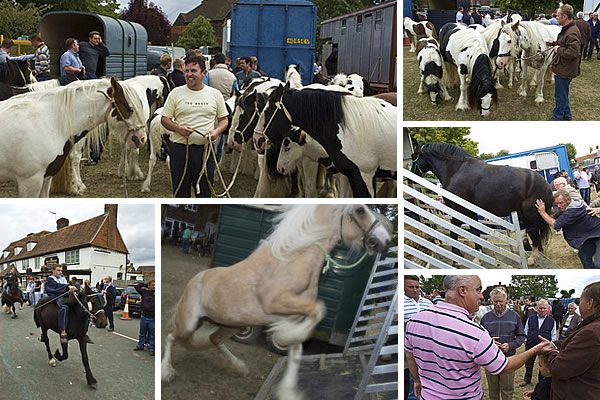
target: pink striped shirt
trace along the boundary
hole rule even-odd
[[[481,384],[481,366],[493,374],[499,374],[505,367],[507,363],[506,357],[494,343],[488,332],[478,324],[473,322],[467,310],[456,305],[441,302],[417,314],[407,322],[405,338],[405,350],[413,354],[417,364],[422,386],[421,400],[483,399]]]

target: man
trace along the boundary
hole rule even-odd
[[[33,47],[37,48],[33,57],[34,63],[34,69],[33,73],[36,78],[38,82],[45,81],[51,79],[50,72],[50,54],[47,45],[43,42],[41,37],[39,33],[34,33],[30,35],[30,41]]]
[[[169,74],[169,78],[174,86],[177,87],[185,85],[184,62],[183,60],[178,58],[173,63],[173,71]]]
[[[405,351],[410,370],[415,377],[415,395],[428,399],[483,399],[481,384],[481,366],[494,374],[509,374],[521,367],[527,359],[537,354],[549,351],[555,347],[545,339],[538,345],[524,352],[508,357],[495,345],[487,330],[473,322],[470,314],[477,311],[483,298],[481,282],[478,276],[460,275],[451,275],[444,278],[445,301],[419,313],[409,320],[406,327]]]
[[[583,199],[580,192],[572,186],[567,184],[567,180],[562,177],[558,177],[560,178],[556,178],[553,182],[556,189],[554,192],[558,191],[559,190],[563,190],[567,191],[572,199],[577,199],[581,201],[583,201]]]
[[[68,338],[66,330],[68,326],[69,316],[69,305],[65,304],[68,298],[72,294],[66,295],[64,294],[70,291],[73,295],[77,290],[76,287],[68,284],[67,280],[62,275],[62,266],[58,264],[52,265],[52,275],[49,276],[46,282],[45,289],[45,293],[52,299],[57,299],[55,301],[59,308],[58,315],[58,324],[60,332],[60,344],[68,344]]]
[[[185,70],[186,86],[176,88],[170,93],[163,110],[161,122],[166,129],[172,132],[171,137],[172,143],[170,149],[170,163],[174,197],[191,197],[191,185],[195,186],[203,168],[203,160],[204,146],[208,145],[207,140],[214,141],[228,127],[227,117],[228,113],[222,96],[219,91],[204,84],[203,80],[206,74],[206,66],[203,58],[195,56],[185,59]],[[214,160],[211,156],[207,161],[206,170],[201,178],[200,187],[200,193],[196,196],[205,197],[210,197],[211,193],[208,182],[212,182],[214,167]]]
[[[576,304],[573,302],[568,304],[567,309],[567,313],[563,316],[559,331],[559,339],[564,339],[568,337],[578,327],[582,320],[582,317],[576,313]]]
[[[82,63],[79,54],[79,45],[77,40],[73,38],[68,38],[65,42],[65,46],[68,50],[60,56],[60,75],[64,76],[68,74],[73,74],[80,75],[85,74],[85,68]]]
[[[572,199],[565,190],[558,190],[554,195],[555,203],[562,213],[555,219],[547,214],[541,207],[545,207],[544,203],[540,198],[536,202],[536,206],[541,217],[552,227],[557,231],[562,229],[564,238],[570,246],[578,250],[578,255],[585,269],[592,268],[600,268],[600,218],[588,214],[588,211],[585,203]]]
[[[526,345],[526,350],[532,349],[542,343],[541,337],[549,341],[554,341],[557,339],[555,322],[552,317],[548,315],[549,307],[549,302],[545,299],[539,299],[537,303],[536,315],[529,316],[524,328],[525,335],[527,336]],[[523,387],[531,383],[533,368],[535,361],[535,354],[525,362],[526,370],[524,380],[519,386]]]
[[[102,291],[105,297],[106,303],[104,310],[106,315],[109,322],[109,326],[107,331],[111,332],[114,331],[114,321],[113,310],[116,298],[116,289],[112,281],[112,276],[107,276],[104,280],[104,285]]]
[[[165,78],[168,76],[169,70],[171,67],[172,59],[170,55],[168,54],[164,54],[160,56],[160,65],[153,72],[153,74],[160,76],[164,76]]]
[[[414,275],[404,275],[404,320],[405,324],[411,318],[419,312],[433,306],[432,302],[425,298],[420,296],[420,285],[418,276]],[[408,391],[408,400],[416,400],[417,398],[414,391],[414,381],[412,376],[409,371],[408,366],[405,366],[405,384]]]
[[[105,76],[105,58],[111,54],[102,41],[101,34],[97,31],[90,31],[88,37],[88,42],[83,42],[79,43],[79,55],[82,63],[86,70],[85,79],[96,79],[100,76]]]
[[[593,56],[593,50],[595,45],[597,55],[597,59],[600,60],[600,47],[599,43],[600,39],[600,23],[598,23],[598,12],[594,12],[588,22],[590,26],[590,39],[588,45],[587,61],[591,61],[591,57]]]
[[[600,166],[596,164],[594,172],[591,175],[591,182],[594,186],[594,188],[597,194],[600,190]],[[599,196],[597,196],[598,200]]]
[[[586,204],[590,204],[590,185],[591,177],[588,173],[590,169],[585,168],[584,170],[582,166],[578,166],[578,172],[574,175],[582,198]]]
[[[569,103],[569,87],[571,80],[577,76],[581,42],[581,36],[578,28],[573,20],[573,7],[567,4],[563,4],[558,10],[556,18],[562,28],[558,36],[556,41],[546,41],[547,46],[553,46],[553,51],[555,55],[555,60],[552,65],[552,71],[555,75],[555,99],[556,105],[553,111],[552,121],[571,120],[572,116]]]
[[[556,25],[556,26],[560,25],[559,21],[558,12],[556,13],[552,13],[552,17],[549,21],[551,25]]]
[[[190,242],[191,235],[192,233],[189,227],[190,226],[186,226],[182,236],[182,252],[185,254],[189,254]]]
[[[138,344],[134,349],[134,351],[139,351],[143,350],[146,339],[147,336],[149,340],[149,351],[151,356],[154,356],[155,348],[155,280],[151,280],[147,284],[139,283],[134,285],[135,288],[141,296],[141,300],[137,301],[141,303],[141,312],[139,334]]]
[[[466,14],[464,15],[463,19],[463,23],[470,25],[474,24],[474,19],[472,15],[473,13],[473,9],[469,8],[471,9],[468,9]]]
[[[26,290],[27,295],[27,299],[30,306],[35,306],[35,302],[33,298],[33,292],[35,285],[34,279],[32,275],[28,279]]]
[[[234,89],[237,88],[237,83],[236,76],[228,70],[227,66],[225,63],[225,55],[222,53],[218,53],[213,56],[216,63],[214,68],[210,72],[209,86],[210,86],[216,89],[222,94],[225,101],[229,99]]]
[[[433,292],[433,297],[432,302],[434,305],[441,301],[443,302],[444,301],[440,294],[439,290],[438,289],[434,289]]]
[[[526,324],[527,320],[531,315],[535,315],[536,314],[535,307],[535,302],[532,303],[532,299],[531,296],[525,296],[524,299],[524,305],[523,307],[521,320],[523,326]]]
[[[482,15],[478,13],[477,9],[473,9],[472,17],[474,21],[475,25],[476,24],[482,25]]]
[[[463,7],[459,7],[455,17],[455,22],[458,23],[462,23],[463,21],[463,11],[464,11]]]
[[[14,44],[13,40],[9,39],[10,38],[5,38],[0,46],[0,65],[6,64],[7,60],[16,61],[21,61],[30,59],[34,57],[34,55],[10,56],[10,53]]]
[[[485,314],[481,320],[480,323],[489,333],[494,340],[494,344],[508,357],[516,354],[516,350],[525,342],[526,338],[520,318],[517,313],[507,308],[507,304],[508,300],[506,291],[501,287],[493,289],[489,294],[493,304],[493,310]],[[489,400],[512,400],[514,389],[514,372],[500,375],[493,375],[487,370],[485,371],[489,390]]]
[[[257,77],[257,78],[261,76],[260,73],[252,69],[252,59],[247,56],[240,58],[240,67],[241,69],[236,75],[239,87],[242,87],[245,81],[249,78],[253,78]]]
[[[580,54],[578,64],[578,70],[577,75],[580,75],[580,68],[581,60],[585,57],[585,53],[586,47],[591,37],[591,33],[590,24],[583,19],[584,14],[581,10],[577,14],[577,18],[575,21],[576,25],[579,30],[581,39],[580,46]]]

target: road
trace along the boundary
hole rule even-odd
[[[18,318],[13,320],[0,309],[0,398],[36,400],[60,399],[65,400],[76,399],[80,400],[107,399],[154,399],[154,380],[155,357],[151,357],[148,351],[132,352],[137,342],[131,339],[138,337],[139,321],[137,317],[131,320],[120,320],[121,310],[115,314],[115,332],[110,332],[90,326],[89,335],[96,344],[88,345],[88,352],[91,370],[98,383],[98,389],[94,390],[88,387],[77,341],[69,341],[69,359],[59,363],[55,368],[49,367],[45,345],[38,341],[41,330],[34,325],[32,307],[26,305],[23,310],[17,310]],[[49,331],[51,352],[59,347],[59,334]]]

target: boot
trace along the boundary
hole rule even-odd
[[[92,341],[90,337],[86,334],[84,338],[85,342],[89,344],[94,344],[96,343]]]

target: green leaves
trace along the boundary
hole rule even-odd
[[[11,1],[7,0],[0,0],[0,32],[7,38],[15,39],[23,34],[27,36],[37,31],[37,27],[42,14],[49,8],[46,6],[38,6],[31,4],[24,6],[19,4],[15,4]]]
[[[467,137],[470,132],[470,128],[454,127],[444,127],[440,128],[434,127],[410,127],[409,130],[412,137],[416,139],[419,143],[424,142],[433,142],[450,143],[458,146],[462,148],[470,154],[477,157],[478,153],[478,143]]]
[[[217,41],[212,27],[209,20],[203,16],[198,16],[188,25],[182,35],[175,45],[190,49],[198,48],[202,46],[210,46],[217,45]]]

